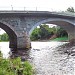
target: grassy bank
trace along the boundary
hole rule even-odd
[[[56,38],[51,41],[67,41],[68,39],[68,37],[58,37],[60,38]]]
[[[8,41],[4,41],[0,40],[0,42],[10,42]]]
[[[31,64],[27,61],[26,61],[22,63],[21,58],[20,57],[12,59],[4,59],[2,56],[1,50],[0,52],[0,75],[33,75],[33,69]]]

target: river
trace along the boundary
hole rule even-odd
[[[30,51],[29,49],[28,55],[29,55],[28,59],[31,63],[35,69],[35,73],[37,73],[34,75],[75,75],[75,56],[73,55],[74,56],[70,55],[67,55],[69,54],[62,52],[66,49],[62,47],[62,49],[59,47],[62,45],[66,43],[67,42],[31,42],[32,47]],[[0,45],[0,50],[2,51],[4,59],[5,57],[6,59],[9,55],[9,52],[10,50],[8,46],[9,46],[9,43],[7,42],[1,42]],[[74,52],[75,48],[75,47],[71,47]]]

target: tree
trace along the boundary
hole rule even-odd
[[[66,10],[69,12],[74,12],[74,8],[72,7],[70,7]]]
[[[39,31],[39,28],[35,28],[32,33],[30,37],[30,38],[33,42],[33,40],[38,40],[40,36],[39,33],[40,29]]]
[[[32,41],[37,40],[46,40],[51,38],[51,36],[52,38],[54,34],[56,37],[66,37],[64,36],[68,37],[68,35],[66,31],[62,28],[58,26],[57,27],[55,26],[51,28],[47,25],[45,24],[44,24],[39,27],[41,28],[35,28],[32,33],[30,37]]]
[[[41,25],[40,28],[40,33],[39,33],[41,37],[41,39],[48,39],[54,34],[51,28],[50,29],[48,25],[44,24],[45,25]]]
[[[49,39],[54,33],[55,28],[49,28],[49,26],[44,24],[39,27],[41,28],[38,28],[34,29],[30,37],[32,41],[33,40],[37,40],[41,39],[41,40],[45,39]]]
[[[57,28],[57,34],[56,32],[57,37],[64,37],[64,36],[68,37],[68,35],[66,31],[62,28]]]
[[[9,37],[8,34],[4,33],[5,34],[0,35],[0,41],[9,41]]]

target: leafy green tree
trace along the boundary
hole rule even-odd
[[[38,40],[40,37],[39,33],[40,29],[39,28],[35,28],[32,33],[30,37],[31,40]]]
[[[56,30],[53,28],[54,29],[50,28],[48,27],[50,26],[43,24],[45,25],[41,25],[40,28],[38,28],[34,29],[30,37],[32,41],[33,40],[35,40],[42,39],[40,40],[44,39],[48,39],[54,34],[53,29]]]
[[[40,28],[40,33],[39,33],[41,37],[41,39],[46,39],[50,38],[53,34],[54,33],[50,30],[49,26],[44,24],[45,25],[41,25]]]
[[[3,33],[5,34],[0,35],[0,41],[9,41],[9,37],[7,33]]]
[[[74,8],[72,7],[70,7],[66,10],[69,12],[74,12]]]
[[[64,36],[68,37],[68,35],[66,31],[62,28],[57,28],[57,34],[56,32],[57,37],[64,37]]]
[[[50,39],[54,34],[55,36],[56,37],[64,37],[64,36],[68,37],[68,35],[66,31],[62,28],[58,26],[54,26],[51,28],[47,25],[43,24],[45,25],[41,25],[40,28],[38,28],[34,29],[31,35],[31,40],[34,40],[32,41],[37,40],[45,40]]]

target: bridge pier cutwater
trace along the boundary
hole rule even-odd
[[[67,14],[67,15],[64,13],[51,12],[45,11],[0,11],[0,28],[4,29],[9,36],[9,40],[10,38],[9,43],[10,41],[9,47],[12,48],[23,49],[27,49],[31,48],[31,44],[30,37],[31,32],[39,25],[46,23],[53,24],[55,24],[59,26],[64,28],[68,33],[69,40],[75,39],[75,16],[74,12],[73,14]]]

